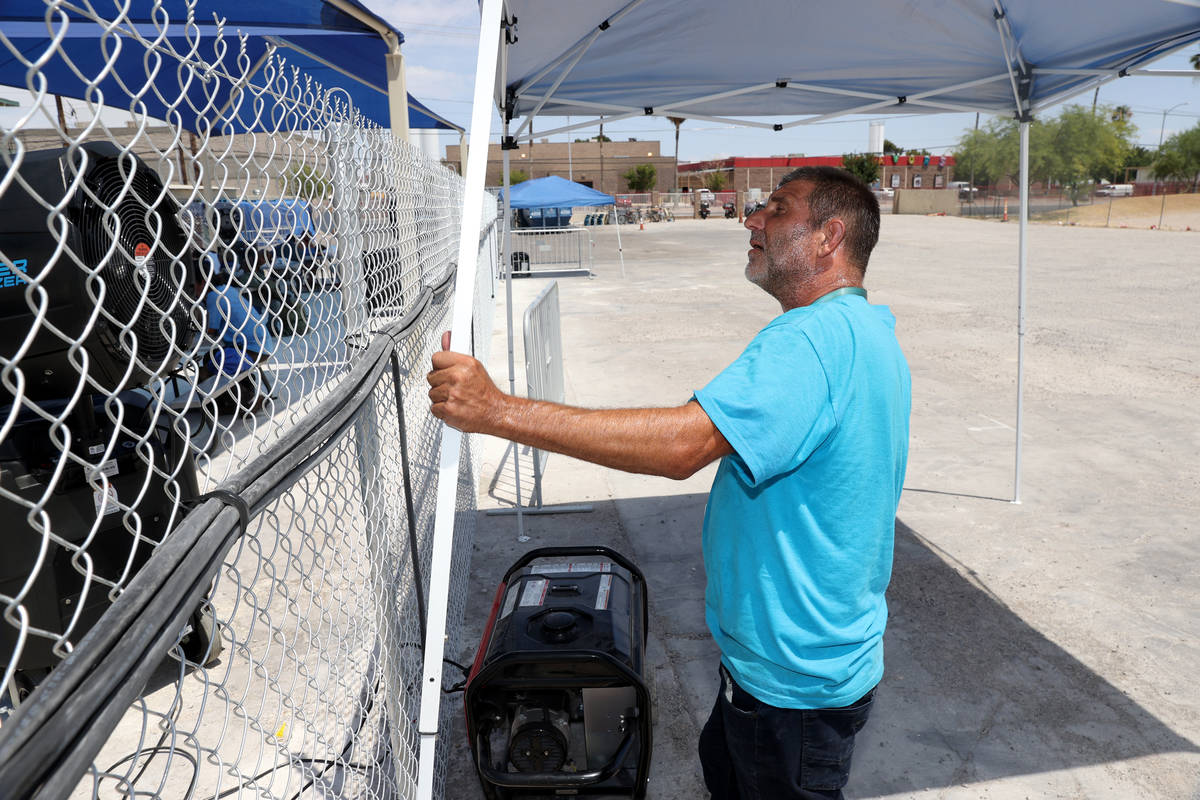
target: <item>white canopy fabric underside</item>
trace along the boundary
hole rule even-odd
[[[557,0],[508,0],[505,5],[516,41],[506,47],[506,77],[497,76],[496,101],[501,110],[510,105],[511,119],[554,116],[628,117],[646,114],[695,118],[754,117],[741,124],[787,127],[845,114],[930,113],[964,111],[1004,114],[1038,110],[1200,40],[1200,6],[1171,0],[1093,0],[1077,2],[1034,0],[929,0],[919,3],[897,3],[892,0],[844,0],[834,3],[803,3],[792,0],[590,0],[587,4]]]

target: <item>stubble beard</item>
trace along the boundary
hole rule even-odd
[[[793,230],[781,259],[773,257],[768,250],[768,242],[759,252],[759,262],[756,266],[752,257],[748,259],[745,274],[746,279],[782,303],[796,289],[811,281],[816,274],[808,262],[803,243],[807,231],[803,228]]]

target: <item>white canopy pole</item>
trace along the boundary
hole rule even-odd
[[[503,222],[504,242],[504,260],[506,300],[508,367],[510,394],[515,395],[514,317],[512,283],[513,277],[511,213],[510,150],[502,149],[503,169],[503,198],[504,218]],[[515,511],[517,522],[518,541],[526,541],[523,525],[523,507],[521,491],[519,455],[519,444],[513,440],[513,465],[516,496]],[[509,122],[506,118],[503,123],[502,148],[506,148],[509,138]]]
[[[462,433],[443,424],[440,452],[431,561],[427,627],[418,726],[420,741],[417,781],[417,800],[431,800],[433,796],[448,599],[454,542]],[[482,213],[492,109],[492,91],[495,84],[502,4],[502,0],[483,0],[468,157],[453,306],[451,350],[464,353],[470,352],[480,224]]]
[[[613,208],[614,210],[614,223],[616,226],[616,231],[618,242],[618,251],[622,275],[623,280],[626,277],[623,256],[623,252],[620,233],[619,210],[615,202],[615,195]]]
[[[1019,162],[1019,227],[1018,294],[1017,399],[1015,431],[1015,466],[1013,503],[1020,504],[1022,439],[1023,405],[1023,340],[1025,332],[1026,274],[1028,254],[1027,226],[1028,222],[1029,178],[1029,151],[1030,121],[1020,121],[1019,128],[1020,151]]]

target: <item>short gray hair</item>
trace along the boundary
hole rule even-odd
[[[845,169],[828,166],[809,166],[796,169],[783,176],[779,183],[779,187],[796,180],[810,183],[813,188],[808,198],[811,224],[815,228],[822,226],[834,217],[840,218],[846,226],[846,249],[851,262],[865,273],[870,255],[878,241],[880,225],[880,213],[878,200],[866,184]]]

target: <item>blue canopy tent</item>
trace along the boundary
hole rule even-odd
[[[555,176],[541,178],[524,181],[511,187],[510,207],[521,209],[566,206],[607,206],[615,204],[615,198],[585,185]],[[501,198],[505,197],[502,191]]]
[[[607,207],[615,204],[614,197],[578,183],[556,176],[548,176],[543,178],[528,180],[512,186],[509,207],[514,209],[531,210],[542,210],[541,214],[534,216],[543,222],[543,227],[555,227],[545,222],[553,215],[558,226],[568,224],[572,208],[577,206],[598,207]],[[562,209],[566,209],[567,223],[560,222]],[[553,214],[548,213],[551,209],[555,210]],[[505,196],[502,189],[501,200]]]
[[[131,110],[197,132],[250,132],[301,129],[315,125],[320,115],[287,115],[280,109],[255,109],[245,88],[269,86],[280,66],[298,68],[328,90],[341,90],[365,117],[403,137],[409,127],[463,131],[406,94],[399,48],[404,36],[353,0],[282,0],[266,5],[229,0],[209,0],[190,18],[186,0],[133,0],[121,33],[143,39],[164,61],[155,65],[141,48],[115,47],[103,27],[77,11],[60,8],[50,11],[43,0],[6,0],[0,15],[0,85],[25,86],[36,94],[48,93]],[[205,82],[175,70],[168,61],[176,58],[230,76],[232,80]],[[30,62],[41,61],[38,74],[47,80],[47,86],[27,86]],[[397,95],[406,98],[403,107],[394,101]],[[231,34],[244,36],[241,44]]]
[[[500,198],[505,201],[504,217],[506,221],[506,233],[511,219],[511,209],[542,209],[544,219],[546,210],[555,209],[557,218],[560,209],[581,206],[607,207],[615,204],[615,197],[583,185],[557,176],[548,176],[543,178],[527,180],[512,186],[507,194],[503,188],[500,193]],[[623,252],[618,221],[616,226],[617,234],[618,254],[624,276]],[[506,240],[506,251],[512,252],[511,243]],[[505,180],[508,177],[506,152]]]

